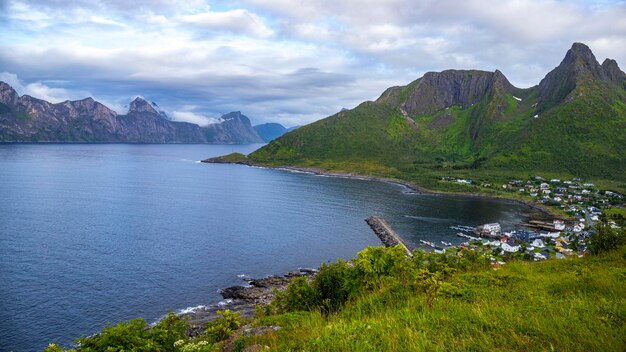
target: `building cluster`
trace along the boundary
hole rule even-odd
[[[533,220],[521,225],[524,229],[504,232],[499,223],[484,224],[474,228],[466,226],[455,226],[451,228],[460,231],[456,234],[467,239],[461,246],[492,254],[494,263],[502,263],[498,258],[522,258],[530,260],[542,260],[550,258],[564,258],[568,256],[583,256],[588,252],[587,241],[593,230],[594,223],[602,220],[603,209],[626,207],[624,195],[611,191],[601,190],[592,183],[576,178],[570,180],[550,179],[536,176],[528,180],[512,180],[500,185],[486,182],[479,185],[485,188],[500,189],[506,192],[515,192],[540,204],[557,207],[561,209],[569,215],[568,219],[554,219],[549,221]],[[442,177],[442,181],[471,185],[476,185],[473,180],[450,177]],[[621,226],[610,219],[603,219],[615,229]]]
[[[516,193],[539,204],[556,207],[567,213],[576,223],[573,227],[574,232],[580,232],[594,222],[599,221],[602,214],[602,210],[615,207],[620,208],[626,208],[626,197],[619,193],[607,190],[601,190],[592,183],[586,182],[579,178],[569,180],[547,179],[540,176],[536,176],[528,180],[512,180],[500,185],[487,182],[481,183],[479,187],[497,189],[511,193]],[[444,181],[467,185],[476,185],[477,183],[470,179],[459,178],[447,176],[440,179]],[[617,227],[614,222],[609,220],[610,226]]]
[[[520,257],[530,260],[544,260],[552,257],[559,258],[576,255],[583,256],[588,252],[586,242],[591,233],[587,231],[573,232],[573,226],[567,226],[563,219],[555,219],[551,222],[542,222],[541,227],[535,227],[535,230],[527,229],[508,231],[502,231],[500,224],[496,223],[485,224],[474,228],[471,236],[467,230],[458,233],[459,236],[468,239],[461,246],[475,249],[488,250],[494,256],[507,257]],[[461,227],[453,227],[457,230]]]
[[[474,184],[474,182],[470,179],[459,178],[447,176],[441,178],[442,181],[452,182],[461,184],[470,185]]]
[[[567,208],[570,205],[591,206],[601,208],[619,205],[624,205],[624,196],[615,192],[599,190],[593,183],[585,182],[578,178],[570,180],[550,179],[545,179],[539,176],[533,178],[525,181],[517,180],[512,180],[506,183],[501,186],[503,190],[511,192],[517,192],[533,198],[539,203]]]

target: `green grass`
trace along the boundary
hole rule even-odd
[[[246,156],[240,153],[232,153],[227,155],[218,157],[217,159],[223,161],[221,162],[236,163],[244,162],[247,160]]]
[[[626,218],[626,208],[609,208],[603,210],[603,213],[608,216],[620,216],[624,218]]]
[[[325,315],[318,311],[289,313],[261,318],[256,324],[270,324],[284,327],[277,332],[248,341],[267,345],[277,351],[544,351],[622,351],[626,349],[626,249],[598,256],[545,261],[540,263],[511,262],[496,270],[480,270],[456,273],[449,278],[439,291],[432,308],[428,308],[424,293],[402,285],[393,279],[357,297],[336,313]]]

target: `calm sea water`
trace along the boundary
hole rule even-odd
[[[380,243],[363,220],[374,212],[383,215],[409,244],[417,245],[420,239],[460,243],[451,225],[473,225],[497,221],[511,228],[532,214],[526,206],[485,199],[408,194],[403,187],[382,182],[334,178],[234,165],[200,164],[198,160],[237,151],[247,153],[260,146],[160,145],[53,145],[0,145],[0,351],[36,351],[53,342],[69,345],[74,337],[98,332],[106,323],[141,317],[153,322],[168,311],[217,302],[220,298],[216,291],[220,288],[240,283],[239,273],[255,277],[282,273],[302,267],[315,267],[324,262],[353,257],[358,250]]]

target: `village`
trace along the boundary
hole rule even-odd
[[[583,256],[588,253],[587,240],[594,231],[594,225],[598,222],[604,222],[616,230],[626,226],[623,216],[611,217],[607,216],[607,209],[618,209],[621,213],[626,205],[624,196],[615,192],[599,190],[595,185],[577,178],[571,180],[545,179],[538,175],[528,181],[512,180],[500,185],[485,183],[479,185],[484,188],[499,188],[506,192],[514,192],[545,206],[556,207],[562,210],[568,215],[567,219],[557,218],[549,221],[531,220],[521,225],[522,229],[504,231],[498,223],[484,224],[476,227],[464,226],[452,226],[451,229],[457,231],[457,235],[468,240],[459,245],[463,248],[469,248],[486,253],[491,253],[494,264],[499,265],[504,263],[504,259],[544,260],[551,258],[564,258],[570,256]],[[452,182],[469,185],[475,184],[473,180],[444,177],[442,181]],[[444,243],[443,247],[422,240],[422,245],[428,246],[439,252],[451,247]]]

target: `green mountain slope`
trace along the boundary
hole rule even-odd
[[[511,85],[502,73],[471,70],[452,70],[428,73],[406,86],[389,88],[375,102],[365,102],[351,110],[343,111],[287,134],[248,156],[249,161],[262,164],[317,167],[334,170],[367,172],[425,182],[424,174],[438,175],[452,173],[492,174],[501,177],[540,173],[569,175],[626,182],[626,76],[613,60],[607,59],[601,66],[585,44],[575,43],[559,66],[549,73],[538,86],[522,90]]]

